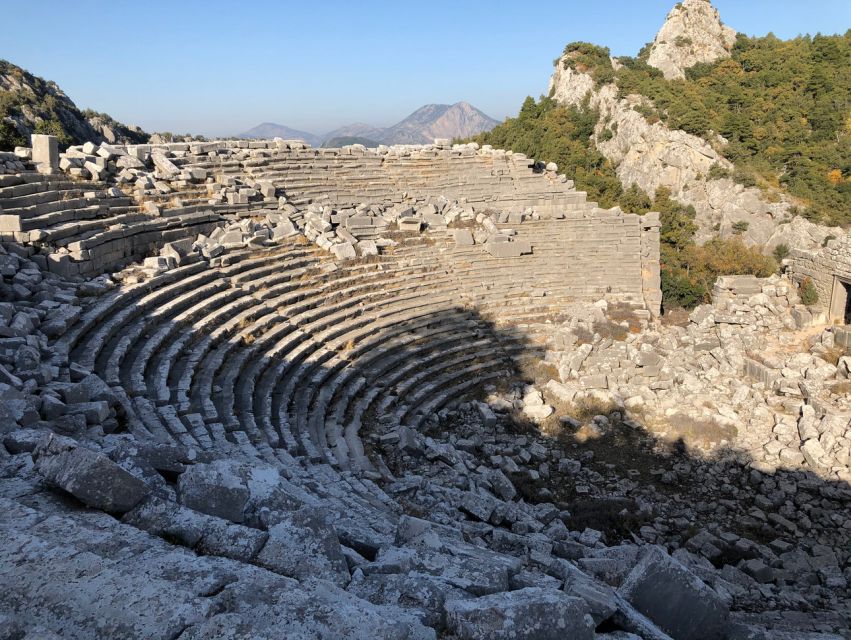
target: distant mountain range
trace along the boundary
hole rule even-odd
[[[273,123],[263,123],[239,135],[240,138],[271,138],[296,139],[301,140],[313,146],[340,146],[357,142],[366,146],[376,146],[380,144],[423,144],[432,143],[435,138],[465,138],[491,129],[500,123],[466,102],[459,102],[452,105],[430,104],[419,108],[399,123],[387,128],[381,128],[362,123],[357,123],[336,129],[323,135],[317,135]]]

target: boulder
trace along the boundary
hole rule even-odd
[[[314,507],[306,507],[297,511],[283,514],[279,522],[269,529],[269,539],[258,555],[256,561],[260,566],[284,575],[301,580],[312,578],[323,579],[344,587],[350,580],[348,566],[342,552],[337,534],[327,521],[323,512]]]
[[[463,640],[496,640],[500,639],[523,640],[573,640],[594,639],[595,624],[583,601],[556,590],[531,587],[509,592],[494,594],[470,600],[455,600],[446,604],[448,630]]]
[[[79,446],[77,442],[69,438],[50,434],[40,441],[33,453],[36,470],[50,483],[66,491],[88,506],[112,513],[121,514],[130,510],[151,491],[147,484],[118,465],[104,455]]]
[[[181,502],[191,509],[238,523],[242,523],[245,516],[245,510],[250,497],[250,492],[239,472],[239,467],[224,461],[216,461],[208,465],[193,465],[178,478],[178,494]]]
[[[727,637],[729,626],[729,608],[717,593],[683,565],[660,548],[652,547],[633,569],[617,592],[634,606],[636,610],[645,616],[676,640],[720,640]]]

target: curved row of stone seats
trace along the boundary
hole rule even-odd
[[[354,372],[383,356],[379,377],[359,387],[369,389],[395,368],[411,374],[409,350],[422,355],[427,375],[444,375],[433,389],[437,393],[456,379],[447,369],[479,359],[474,352],[485,343],[472,341],[455,331],[436,330],[419,335],[419,347],[405,339],[373,356],[365,346],[404,336],[404,331],[427,326],[431,318],[455,304],[454,284],[424,244],[421,258],[388,256],[375,263],[342,265],[332,277],[320,267],[316,251],[294,242],[283,250],[230,256],[231,266],[212,269],[199,262],[168,273],[118,294],[109,294],[86,314],[77,328],[62,339],[59,349],[84,366],[102,372],[110,384],[123,386],[132,395],[131,410],[147,432],[210,450],[226,439],[249,448],[261,458],[271,460],[280,446],[295,456],[304,455],[313,462],[330,461],[342,467],[367,467],[355,428],[342,433],[340,417],[345,421],[359,396],[336,395]],[[472,330],[460,320],[449,328]],[[443,357],[450,348],[461,360]],[[448,397],[429,406],[439,409]],[[415,395],[426,403],[429,393]]]
[[[290,201],[302,205],[314,202],[336,206],[346,206],[366,201],[387,203],[400,201],[400,194],[406,191],[417,196],[440,195],[464,197],[470,202],[485,203],[499,199],[502,208],[524,208],[537,205],[544,212],[586,208],[585,193],[574,191],[572,182],[551,172],[536,173],[532,170],[533,160],[521,154],[462,146],[394,147],[370,150],[354,147],[338,149],[314,149],[294,146],[276,141],[256,141],[249,149],[231,141],[220,141],[179,151],[184,157],[173,160],[176,165],[203,168],[208,174],[251,180],[269,181],[285,190]]]

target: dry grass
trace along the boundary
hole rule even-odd
[[[830,392],[834,395],[842,397],[847,397],[851,396],[851,381],[840,382],[829,387]]]
[[[841,358],[847,354],[843,347],[835,346],[829,349],[828,349],[823,352],[818,354],[819,357],[832,365],[837,366]]]
[[[546,362],[535,357],[524,357],[518,364],[518,369],[521,376],[528,384],[538,384],[542,385],[553,379],[560,380],[557,367],[551,363]]]
[[[587,421],[598,415],[608,416],[619,410],[618,406],[614,403],[610,401],[605,401],[591,397],[585,397],[573,403],[573,411],[568,414],[582,422]]]

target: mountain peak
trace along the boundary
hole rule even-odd
[[[685,77],[685,70],[699,63],[710,63],[729,56],[736,37],[736,31],[722,23],[718,12],[709,0],[683,0],[673,8],[653,42],[648,60],[648,64],[662,71],[666,79],[681,79]]]

